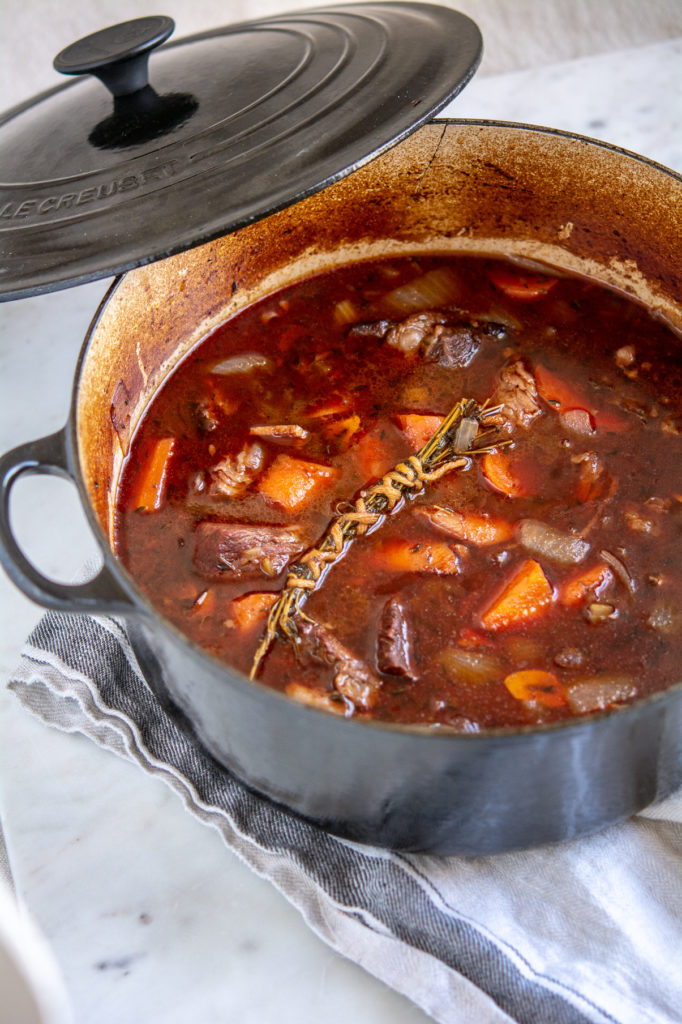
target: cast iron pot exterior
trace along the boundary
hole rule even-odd
[[[150,684],[200,744],[254,789],[333,831],[358,840],[396,848],[471,855],[492,853],[574,838],[629,816],[682,785],[682,684],[622,709],[548,727],[490,731],[473,735],[339,718],[301,705],[236,673],[189,641],[151,605],[113,554],[115,490],[132,434],[151,396],[190,348],[212,328],[255,299],[315,271],[357,259],[414,251],[491,253],[544,262],[598,278],[644,302],[682,329],[678,272],[682,262],[682,179],[671,171],[603,144],[545,129],[495,123],[449,121],[430,124],[380,158],[317,195],[241,231],[162,262],[131,272],[114,285],[93,323],[79,360],[69,423],[61,433],[21,447],[1,459],[0,553],[10,575],[29,596],[49,607],[75,612],[117,613],[126,616],[133,646]],[[104,554],[104,567],[92,582],[71,588],[47,580],[29,564],[12,536],[7,510],[12,483],[22,472],[56,472],[73,478]]]

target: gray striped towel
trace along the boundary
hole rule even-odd
[[[439,857],[389,852],[339,839],[256,796],[185,738],[145,684],[122,624],[111,618],[68,617],[48,613],[29,638],[10,686],[25,705],[51,725],[85,735],[168,782],[194,816],[219,830],[226,843],[250,866],[278,887],[325,942],[407,996],[441,1024],[585,1024],[589,1022],[630,1024],[682,1022],[682,792],[628,822],[591,837],[551,848],[479,858]]]

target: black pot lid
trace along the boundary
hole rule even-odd
[[[482,47],[478,27],[467,17],[446,7],[417,3],[366,3],[313,9],[233,25],[164,45],[149,57],[149,52],[168,38],[174,26],[170,18],[147,17],[106,29],[70,46],[54,59],[57,70],[77,77],[13,109],[0,120],[0,298],[7,299],[47,291],[106,276],[182,251],[270,214],[326,186],[404,138],[446,105],[468,82],[479,63]]]

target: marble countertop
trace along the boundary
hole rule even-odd
[[[81,737],[50,730],[25,712],[4,687],[0,688],[0,811],[15,887],[51,946],[79,1024],[117,1024],[122,1021],[256,1024],[266,1021],[338,1024],[353,1019],[381,1024],[414,1024],[428,1019],[419,1009],[322,944],[279,893],[235,858],[216,833],[191,818],[169,788]],[[494,118],[562,127],[631,149],[678,170],[682,169],[681,39],[567,63],[476,80],[444,113],[449,116]],[[78,349],[107,283],[100,282],[0,307],[0,451],[59,429],[65,419]],[[71,485],[54,479],[34,478],[19,483],[12,506],[19,540],[45,572],[69,580],[94,553]],[[0,581],[1,618],[0,673],[5,681],[16,663],[23,639],[41,613],[2,577]]]

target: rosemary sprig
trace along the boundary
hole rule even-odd
[[[397,510],[405,498],[413,498],[427,486],[452,471],[470,464],[470,456],[490,451],[492,446],[485,444],[472,447],[474,441],[486,441],[494,431],[482,430],[487,420],[499,414],[501,406],[488,407],[486,403],[480,405],[470,398],[458,401],[433,435],[420,451],[397,465],[378,482],[361,492],[349,511],[339,511],[316,547],[310,549],[296,562],[291,565],[283,590],[270,611],[264,635],[254,656],[250,677],[255,678],[261,663],[277,635],[293,641],[297,636],[295,616],[304,614],[301,609],[308,597],[321,583],[332,564],[344,553],[353,540],[380,526],[387,516]],[[497,441],[495,446],[506,443]]]

